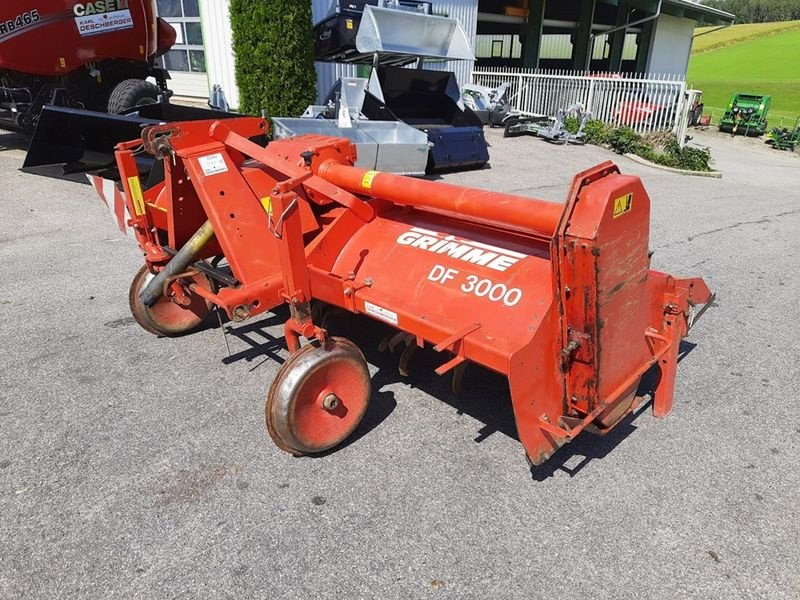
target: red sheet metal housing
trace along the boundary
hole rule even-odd
[[[172,46],[176,33],[170,26],[156,17],[154,0],[103,0],[99,1],[65,0],[42,0],[35,2],[0,2],[0,68],[41,76],[53,76],[69,73],[84,65],[109,59],[128,60],[136,62],[147,61]]]

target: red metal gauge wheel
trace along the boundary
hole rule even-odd
[[[283,364],[271,386],[267,399],[265,412],[267,428],[272,439],[279,448],[296,455],[319,453],[337,446],[350,436],[360,422],[367,408],[371,393],[371,380],[365,359],[356,345],[344,338],[331,337],[324,346],[309,344],[297,351]]]
[[[174,337],[189,333],[201,326],[212,310],[212,304],[199,296],[187,292],[189,301],[188,306],[183,306],[174,302],[169,298],[163,295],[152,307],[144,306],[139,297],[140,292],[154,276],[145,264],[136,275],[131,284],[129,294],[129,302],[131,313],[141,327],[153,334],[169,337]],[[213,290],[213,284],[206,275],[198,273],[187,279],[208,290]]]

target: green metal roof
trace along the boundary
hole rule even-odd
[[[698,21],[699,24],[712,25],[732,24],[735,20],[735,15],[712,7],[703,5],[691,0],[664,0],[662,7],[662,12],[675,16],[689,18]]]
[[[662,13],[678,17],[693,19],[701,25],[717,25],[732,24],[735,20],[735,15],[712,7],[701,4],[696,0],[663,0],[662,7]],[[648,13],[653,14],[658,10],[659,0],[627,0],[628,5]],[[606,4],[618,6],[619,0],[598,0]]]

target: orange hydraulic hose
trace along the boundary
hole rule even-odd
[[[351,192],[389,201],[398,204],[443,211],[497,226],[509,228],[552,238],[565,206],[558,203],[430,181],[382,172],[371,171],[345,165],[329,159],[318,166],[317,175],[335,185]]]

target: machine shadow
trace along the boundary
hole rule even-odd
[[[208,329],[221,329],[224,335],[245,343],[250,348],[232,353],[222,359],[223,364],[227,365],[244,360],[249,363],[257,362],[250,370],[254,370],[268,361],[273,361],[278,364],[282,364],[286,361],[279,353],[287,348],[286,343],[281,331],[279,336],[272,335],[268,330],[273,327],[280,326],[289,318],[288,307],[280,306],[265,318],[246,323],[242,325],[233,326],[222,311],[218,311],[219,317],[208,319]]]
[[[365,416],[353,434],[340,446],[315,456],[323,457],[355,443],[382,424],[397,406],[394,392],[382,390],[385,386],[401,382],[418,389],[453,408],[459,415],[466,415],[481,423],[473,440],[478,444],[495,434],[501,434],[514,440],[519,440],[507,381],[505,377],[471,363],[463,376],[460,393],[453,392],[452,375],[437,376],[433,370],[451,358],[448,354],[437,353],[428,347],[416,350],[409,364],[410,375],[406,377],[399,373],[400,347],[393,352],[379,350],[380,341],[398,331],[374,320],[345,313],[336,313],[323,323],[330,336],[347,337],[361,349],[368,363],[378,371],[373,371],[371,400]],[[637,429],[634,421],[651,406],[659,375],[658,367],[653,367],[644,376],[637,393],[643,400],[639,407],[623,419],[613,430],[603,436],[584,433],[560,449],[543,465],[530,467],[531,475],[535,481],[544,481],[560,471],[573,478],[593,460],[602,459]],[[222,360],[225,365],[244,360],[250,363],[260,358],[251,371],[272,360],[281,365],[286,360],[278,354],[286,349],[285,338],[271,335],[266,329],[282,325],[289,316],[288,309],[280,307],[265,319],[235,327],[225,323],[227,334],[251,346]],[[679,361],[684,359],[697,345],[683,341],[680,348]],[[215,319],[212,326],[219,326]],[[520,458],[524,450],[520,447]]]
[[[445,181],[444,175],[462,172],[457,168],[452,169],[446,169],[438,171],[435,173],[427,173],[419,178],[430,181]],[[471,169],[472,172],[476,172],[492,170],[492,166],[490,162],[476,169]],[[491,144],[487,142],[487,146],[491,148]]]
[[[15,150],[27,151],[30,143],[30,138],[20,133],[14,132],[8,132],[0,130],[0,152]]]
[[[652,407],[655,391],[660,375],[658,367],[654,365],[643,377],[637,390],[637,397],[641,398],[641,404],[605,435],[596,435],[589,433],[583,433],[570,443],[562,447],[544,464],[530,467],[532,479],[540,482],[552,477],[559,471],[565,473],[570,477],[574,477],[593,460],[604,458],[636,430],[635,421]],[[683,340],[680,344],[678,361],[683,360],[697,345]]]
[[[433,371],[451,358],[448,353],[437,353],[429,347],[416,350],[409,362],[409,376],[404,376],[399,372],[400,356],[406,344],[401,344],[394,352],[379,350],[381,340],[396,333],[397,330],[373,320],[344,313],[328,320],[325,325],[331,335],[338,335],[349,338],[359,346],[368,362],[378,369],[373,378],[373,403],[381,392],[381,387],[400,382],[418,389],[455,409],[458,414],[467,414],[484,425],[476,432],[475,442],[480,443],[496,432],[517,440],[516,428],[506,379],[477,365],[471,364],[464,374],[460,393],[453,392],[453,374],[437,375]],[[396,401],[391,393],[394,406]]]

